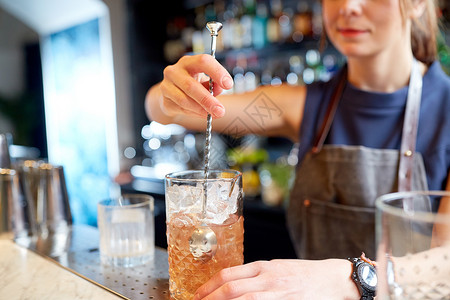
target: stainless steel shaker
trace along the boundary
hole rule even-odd
[[[34,216],[34,207],[32,201],[30,201],[30,195],[27,188],[20,179],[17,171],[13,169],[4,169],[0,169],[0,234],[5,235],[9,238],[20,239],[32,239],[36,234],[36,224]]]
[[[69,230],[72,223],[72,217],[70,207],[63,166],[48,164],[50,163],[43,163],[38,166],[39,180],[37,194],[37,220],[40,235],[45,236],[49,234],[66,232]]]
[[[26,187],[30,193],[30,200],[35,209],[34,210],[34,219],[37,220],[37,213],[36,209],[37,205],[37,197],[39,181],[39,165],[45,161],[41,160],[21,160],[16,163],[14,168],[19,174],[20,179]]]
[[[11,158],[9,148],[12,139],[11,134],[7,133],[3,133],[1,134],[0,135],[0,168],[4,168],[8,169],[11,168]]]

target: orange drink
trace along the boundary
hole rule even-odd
[[[192,299],[197,289],[219,271],[225,268],[243,264],[243,236],[244,232],[242,210],[242,192],[241,173],[233,170],[211,170],[205,185],[205,181],[202,170],[178,172],[166,175],[166,210],[169,271],[169,286],[171,299],[182,300],[188,300]],[[200,226],[206,226],[214,232],[217,242],[217,246],[211,256],[200,258],[191,251],[190,239]],[[207,187],[207,193],[206,209],[203,210],[204,188]]]
[[[218,247],[217,251],[212,259],[205,262],[197,259],[190,253],[188,240],[196,227],[192,225],[185,225],[174,218],[167,225],[169,263],[170,287],[170,292],[175,299],[192,299],[196,290],[216,273],[224,268],[239,265],[243,263],[243,217],[239,217],[235,216],[222,225],[212,225],[211,228],[216,234],[218,242]]]

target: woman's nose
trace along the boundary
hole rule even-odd
[[[339,10],[339,13],[346,16],[357,15],[361,14],[362,10],[362,5],[365,0],[342,0],[341,2],[341,6]]]

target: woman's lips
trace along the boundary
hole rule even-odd
[[[356,37],[366,33],[368,32],[365,30],[350,28],[339,28],[338,31],[341,34],[346,37]]]

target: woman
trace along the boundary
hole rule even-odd
[[[337,258],[356,256],[363,251],[374,257],[374,227],[373,208],[376,197],[387,192],[416,189],[450,189],[450,185],[446,184],[450,168],[450,123],[446,115],[450,110],[450,80],[442,71],[436,59],[436,37],[437,27],[433,0],[322,0],[322,8],[325,30],[332,43],[347,59],[347,65],[327,83],[316,83],[306,86],[261,87],[251,93],[214,97],[198,82],[206,86],[208,81],[200,74],[207,73],[214,81],[214,96],[232,87],[232,79],[223,67],[207,54],[181,58],[178,63],[165,69],[163,81],[150,89],[146,102],[147,113],[152,120],[164,123],[177,123],[194,130],[204,130],[206,113],[211,113],[215,117],[213,129],[224,132],[232,121],[239,117],[243,120],[247,119],[244,109],[261,93],[276,103],[282,113],[272,118],[262,126],[248,122],[240,129],[248,133],[287,137],[301,145],[296,180],[291,196],[288,218],[290,232],[299,257],[319,259],[335,257],[327,260],[275,260],[268,262],[258,262],[223,270],[197,291],[196,299],[243,299],[247,296],[258,299],[358,299],[360,294],[350,277],[352,265],[349,261]]]

